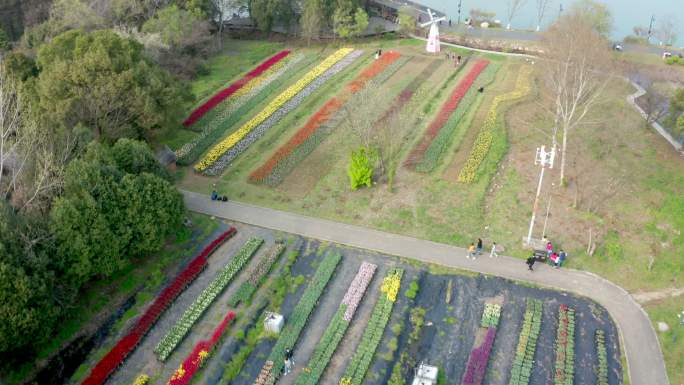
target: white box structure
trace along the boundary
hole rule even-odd
[[[275,313],[268,313],[264,321],[264,326],[266,331],[278,334],[280,333],[284,324],[284,318],[282,315]]]
[[[436,385],[437,381],[438,373],[438,367],[428,365],[421,362],[416,372],[416,375],[411,385]]]

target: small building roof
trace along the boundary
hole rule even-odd
[[[375,3],[391,8],[398,10],[403,6],[407,6],[411,7],[420,13],[427,15],[427,10],[429,7],[425,6],[409,0],[371,0],[371,3]],[[433,12],[433,16],[438,17],[446,17],[446,13],[431,8],[429,9]]]

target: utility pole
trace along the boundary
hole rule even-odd
[[[562,15],[563,11],[563,5],[564,4],[560,3],[559,14],[559,19]]]
[[[461,18],[462,0],[459,0],[457,11],[458,13],[458,17],[457,26],[460,25]]]
[[[656,16],[652,15],[649,26],[647,38],[647,39],[650,44],[650,39],[652,35],[654,22],[655,22],[655,17]]]
[[[535,157],[535,165],[540,165],[541,168],[538,185],[533,206],[533,210],[527,237],[527,244],[530,245],[531,243],[533,229],[536,217],[536,213],[538,206],[540,193],[541,191],[544,174],[544,172],[547,166],[552,169],[555,158],[556,150],[554,145],[551,150],[547,152],[544,145],[537,149]]]

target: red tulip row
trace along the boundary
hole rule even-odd
[[[217,105],[241,88],[252,79],[260,75],[274,65],[287,56],[291,51],[287,50],[283,50],[262,63],[250,72],[213,96],[204,103],[195,109],[183,123],[185,127],[189,127]]]
[[[174,373],[167,383],[167,385],[187,385],[202,365],[221,337],[223,333],[229,324],[235,317],[235,313],[231,311],[227,315],[214,331],[211,338],[208,340],[203,340],[197,343],[192,351]]]
[[[379,74],[388,66],[394,62],[401,56],[398,52],[391,51],[384,54],[377,60],[373,62],[353,80],[351,81],[339,95],[332,98],[315,113],[309,119],[294,135],[288,142],[283,145],[268,159],[264,165],[254,171],[250,175],[250,181],[254,183],[260,183],[272,173],[279,163],[285,161],[296,151],[327,121],[355,94],[362,90],[367,83]]]
[[[462,99],[480,74],[488,65],[490,61],[484,60],[480,60],[475,63],[463,80],[462,79],[442,106],[437,115],[430,124],[423,136],[423,140],[414,147],[405,162],[405,167],[415,167],[416,164],[420,163],[426,151],[434,139],[456,109]]]
[[[157,297],[153,303],[138,320],[130,332],[121,339],[117,343],[95,366],[88,377],[81,383],[85,385],[101,385],[123,362],[128,355],[133,352],[142,339],[166,309],[177,297],[197,276],[206,266],[208,257],[226,240],[233,236],[236,232],[236,228],[232,227],[212,241],[202,252],[193,259],[182,272],[178,274],[171,284],[164,289]]]

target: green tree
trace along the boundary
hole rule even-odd
[[[359,36],[364,31],[368,25],[368,16],[364,10],[358,6],[354,12],[354,3],[350,0],[338,0],[337,6],[333,18],[333,24],[335,33],[342,38],[347,38]]]
[[[415,30],[416,26],[416,19],[413,12],[413,8],[408,6],[402,6],[399,10],[398,22],[400,31],[405,34],[410,34]]]
[[[275,24],[276,23],[283,23],[287,28],[295,18],[294,7],[295,5],[293,0],[248,0],[248,6],[250,14],[255,21],[258,28],[266,32],[270,32]]]
[[[178,126],[182,118],[183,107],[192,99],[187,88],[146,58],[141,45],[131,40],[122,38],[111,31],[105,30],[89,33],[77,30],[64,33],[43,46],[38,52],[37,63],[40,70],[36,86],[36,107],[44,125],[70,130],[80,123],[92,129],[96,138],[114,141],[121,137],[148,138],[159,131]]]
[[[20,52],[10,52],[5,57],[3,61],[7,74],[15,81],[22,82],[34,77],[39,73],[34,60]]]
[[[11,49],[10,39],[9,37],[3,28],[0,28],[0,51],[5,51]]]
[[[209,37],[208,29],[199,10],[190,11],[182,9],[175,5],[172,5],[157,12],[155,16],[144,23],[142,30],[146,33],[159,33],[164,43],[176,48],[183,48],[207,41]],[[198,30],[202,36],[197,36]]]
[[[112,147],[112,155],[115,163],[122,172],[130,174],[140,174],[144,172],[153,174],[165,179],[169,180],[170,176],[166,169],[159,163],[146,143],[125,138],[121,138]]]
[[[323,10],[320,0],[305,0],[304,2],[302,15],[300,19],[300,27],[302,35],[307,39],[307,45],[309,45],[311,40],[319,37],[319,35],[324,17]]]
[[[613,17],[609,9],[605,4],[595,0],[582,0],[573,4],[570,10],[570,14],[576,15],[580,18],[585,20],[592,25],[595,30],[605,38],[608,38],[613,28]]]

